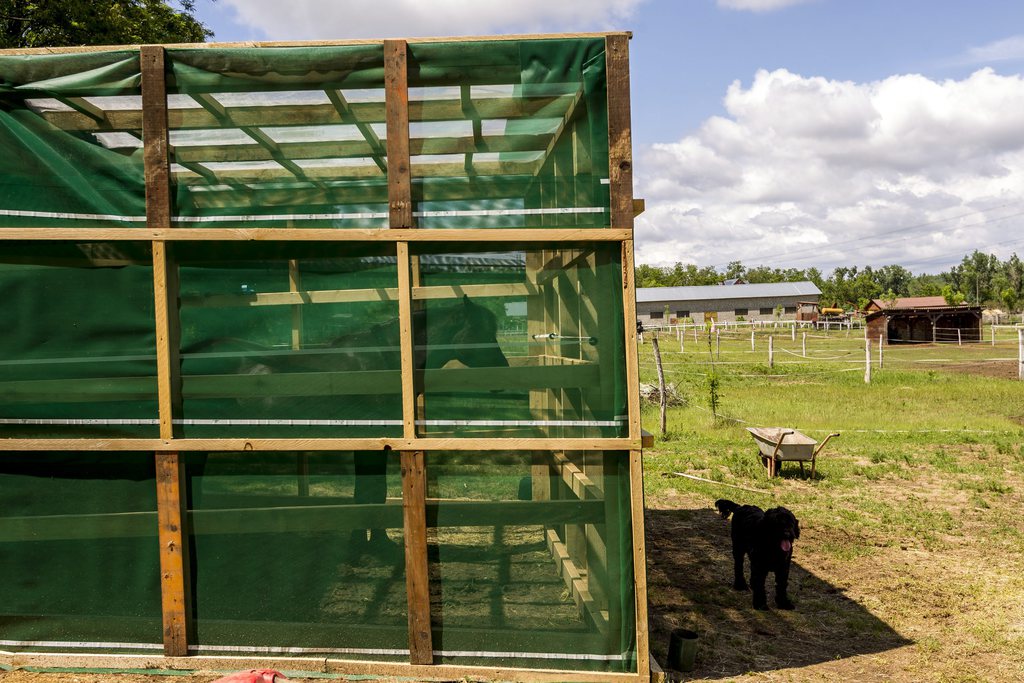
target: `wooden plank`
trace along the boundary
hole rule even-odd
[[[398,242],[397,249],[398,285],[400,328],[401,382],[403,433],[408,440],[416,437],[416,396],[414,375],[415,370],[414,346],[412,325],[411,268],[408,242]]]
[[[554,452],[552,456],[554,469],[559,473],[562,479],[575,496],[580,500],[603,500],[603,492],[587,474],[564,453]]]
[[[104,451],[115,452],[138,451],[182,452],[209,451],[298,451],[379,450],[389,446],[395,450],[457,450],[469,452],[555,450],[575,450],[596,451],[640,449],[640,441],[623,438],[584,438],[562,439],[534,438],[471,438],[419,438],[410,440],[388,437],[357,438],[196,438],[154,439],[138,438],[0,438],[0,451]]]
[[[625,340],[626,387],[629,422],[629,438],[636,440],[641,440],[641,428],[639,386],[639,365],[636,332],[636,300],[634,276],[635,272],[633,253],[633,240],[627,240],[621,244],[622,262],[622,293]]]
[[[401,455],[406,582],[408,609],[410,664],[431,664],[433,657],[427,553],[426,520],[426,476],[425,457],[423,451],[403,451]]]
[[[271,668],[290,671],[316,671],[332,674],[342,673],[349,676],[398,677],[420,680],[452,680],[477,679],[525,683],[648,683],[648,676],[634,673],[594,672],[579,672],[564,670],[452,665],[413,665],[395,662],[379,662],[318,657],[235,656],[211,656],[207,655],[173,658],[151,655],[103,655],[55,652],[51,653],[21,653],[6,656],[11,666],[26,667],[30,666],[92,669],[96,668],[125,669],[157,669],[190,671],[201,670],[224,671]]]
[[[635,593],[636,631],[638,671],[641,675],[650,673],[650,649],[648,623],[647,578],[645,534],[644,518],[645,514],[642,454],[641,450],[632,450],[629,457],[631,526],[633,557],[633,566]]]
[[[225,107],[223,113],[215,113],[201,106],[169,110],[168,114],[170,127],[175,130],[216,129],[226,125],[225,115],[230,117],[231,125],[241,128],[256,129],[260,127],[337,125],[339,117],[334,104],[324,104],[296,106],[252,105]],[[529,118],[539,115],[550,117],[560,116],[573,102],[573,95],[554,94],[531,97],[489,97],[476,99],[473,103],[476,114],[483,119],[512,119]],[[74,110],[45,111],[39,116],[56,127],[66,131],[135,131],[141,128],[142,114],[138,109],[105,109],[106,123],[101,123],[91,116]],[[465,116],[459,99],[426,99],[408,102],[408,116],[411,120],[432,122],[465,120]],[[378,101],[351,102],[352,114],[365,123],[385,123],[388,117],[385,103]]]
[[[567,40],[601,38],[617,35],[632,37],[632,32],[612,31],[614,32],[578,32],[521,34],[409,37],[404,40],[409,43],[416,43],[500,41]],[[162,46],[169,49],[213,49],[236,48],[293,47],[323,47],[357,45],[382,45],[383,39],[336,39],[334,40],[215,42],[203,43],[167,43]],[[137,44],[114,46],[71,46],[24,48],[9,48],[0,50],[0,55],[37,55],[100,52],[116,50],[132,50],[144,47]]]
[[[552,136],[548,134],[483,135],[478,141],[471,136],[410,137],[409,145],[410,156],[464,154],[476,151],[484,151],[492,153],[532,151],[543,151]],[[380,170],[385,173],[384,155],[378,154],[377,145],[383,142],[369,143],[364,140],[345,140],[310,143],[276,143],[282,154],[293,160],[339,159],[346,158],[366,158],[381,159]],[[180,145],[174,148],[174,159],[178,164],[241,161],[259,161],[272,160],[273,156],[266,148],[258,144],[238,144],[234,145]],[[136,147],[114,148],[115,151],[131,152]],[[372,128],[363,125],[371,135]]]
[[[113,241],[123,240],[134,241],[299,241],[352,242],[551,242],[620,242],[632,238],[632,231],[602,228],[496,229],[429,229],[399,232],[386,229],[360,228],[344,229],[322,228],[85,228],[52,227],[48,228],[5,228],[0,231],[0,240]]]
[[[191,625],[191,606],[183,463],[177,452],[159,452],[155,454],[156,468],[157,505],[164,654],[168,656],[187,656]],[[168,121],[163,47],[149,46],[141,49],[144,165],[147,228],[168,229],[171,223],[170,176],[168,153]],[[175,420],[182,415],[182,401],[179,352],[180,344],[177,304],[179,292],[177,266],[165,242],[153,241],[152,246],[155,310],[158,406],[161,439],[172,439],[176,434]]]
[[[391,301],[398,301],[400,288],[386,288],[333,290],[294,290],[287,292],[262,292],[254,294],[234,294],[182,297],[182,306],[210,308],[291,305],[301,308],[301,304],[314,304]],[[521,297],[531,294],[531,287],[526,283],[500,283],[480,285],[452,285],[421,287],[412,287],[412,301],[446,299],[460,299],[464,296],[477,297]]]
[[[164,655],[173,656],[187,656],[191,633],[191,609],[189,567],[189,552],[185,525],[186,515],[184,489],[184,464],[177,452],[156,453],[157,510],[161,582],[161,606],[162,610]]]
[[[557,566],[559,575],[563,578],[571,596],[580,608],[590,615],[598,631],[607,636],[609,627],[608,613],[600,609],[598,604],[590,592],[585,571],[580,569],[571,556],[566,544],[562,543],[554,529],[547,529],[545,536],[548,548]]]
[[[634,220],[632,167],[632,158],[628,37],[620,34],[606,37],[606,68],[607,80],[611,224],[615,228],[632,229]]]

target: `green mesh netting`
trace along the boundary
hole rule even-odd
[[[603,38],[563,40],[486,41],[459,43],[413,43],[409,44],[410,135],[424,138],[421,145],[412,144],[413,191],[418,226],[432,228],[489,227],[606,227],[609,223],[607,100]],[[451,114],[438,113],[437,102],[450,104]],[[441,144],[448,137],[460,144]]]
[[[138,52],[117,51],[70,55],[0,56],[0,227],[29,227],[115,225],[120,227],[143,226],[146,216],[141,148],[140,77]]]
[[[175,255],[180,267],[184,420],[180,432],[186,436],[402,436],[402,413],[396,260],[393,245],[298,243],[224,244],[190,243],[176,245]]]
[[[387,142],[382,45],[317,47],[169,49],[166,58],[173,220],[178,226],[388,227]],[[408,45],[410,144],[415,222],[421,227],[605,227],[609,221],[607,113],[603,38],[585,39],[415,43]],[[136,51],[115,51],[69,55],[0,57],[0,226],[114,225],[145,226],[139,57]]]
[[[0,454],[0,637],[6,650],[68,650],[66,643],[85,643],[86,651],[137,650],[137,644],[161,643],[161,612],[154,461],[153,453],[120,453],[116,454],[8,452]]]
[[[414,318],[415,343],[426,351],[417,357],[418,379],[424,393],[424,412],[419,421],[419,432],[432,436],[517,437],[613,437],[626,435],[623,329],[621,298],[621,261],[618,245],[532,245],[508,252],[508,245],[482,245],[472,252],[448,253],[449,245],[415,246],[425,300],[417,304],[422,316]],[[461,310],[454,314],[451,295],[463,295]]]
[[[441,452],[427,454],[428,497],[438,502],[428,506],[428,550],[434,647],[443,662],[482,665],[620,671],[635,671],[635,616],[630,531],[628,453],[509,453],[477,454]]]
[[[1,242],[0,247],[0,306],[8,322],[0,339],[0,436],[65,437],[158,436],[153,281],[149,243],[45,243]]]
[[[187,456],[186,469],[190,492],[190,543],[193,577],[193,600],[198,652],[212,654],[255,652],[254,648],[269,648],[274,654],[408,660],[407,612],[399,456],[390,452],[313,453],[243,454],[221,453]]]

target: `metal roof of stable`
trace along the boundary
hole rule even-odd
[[[821,292],[812,281],[797,282],[723,285],[670,287],[636,288],[637,302],[643,303],[656,302],[724,300],[801,296],[820,296]]]

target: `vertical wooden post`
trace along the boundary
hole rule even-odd
[[[869,337],[865,337],[865,372],[864,379],[865,383],[870,384],[871,380],[871,357],[870,353],[871,347],[871,341]]]
[[[411,167],[409,144],[408,94],[407,77],[407,43],[403,40],[384,40],[385,80],[386,142],[389,208],[389,227],[394,228],[412,228]]]
[[[406,578],[409,632],[410,660],[412,664],[432,664],[432,642],[429,598],[426,526],[426,480],[425,457],[423,451],[402,451],[401,458]]]
[[[1019,380],[1024,380],[1024,329],[1018,329],[1018,376]]]
[[[648,626],[648,612],[644,515],[645,511],[642,452],[638,450],[630,451],[630,496],[632,531],[633,563],[635,587],[636,636],[638,671],[641,680],[648,680],[650,669],[650,656]]]
[[[962,338],[961,331],[958,327],[957,332],[957,340],[958,346],[962,346]]]
[[[609,165],[611,228],[633,229],[632,145],[631,138],[628,37],[625,33],[606,36],[606,64],[608,99]],[[641,451],[630,451],[630,486],[633,538],[638,673],[645,679],[649,676],[649,656],[646,583],[646,565],[643,526],[643,480]],[[636,307],[634,282],[633,241],[629,240],[622,243],[623,293],[626,340],[626,359],[627,387],[638,387],[639,375],[635,328]],[[628,393],[629,439],[640,440],[639,393],[631,389]]]
[[[161,596],[164,654],[168,656],[187,656],[191,632],[190,587],[184,465],[178,453],[162,452],[155,455],[159,552],[161,571]],[[171,225],[170,180],[164,52],[161,46],[144,46],[140,50],[145,180],[147,228],[167,229]],[[180,364],[180,331],[178,315],[179,284],[177,267],[171,251],[164,241],[153,241],[152,248],[155,306],[156,355],[160,436],[165,440],[174,438],[182,411]]]
[[[807,354],[806,346],[807,336],[806,330],[802,334],[802,356],[806,358]]]
[[[401,467],[410,660],[411,664],[431,664],[433,657],[428,576],[426,512],[426,478],[425,455],[422,451],[403,451],[401,455]],[[411,189],[411,168],[409,142],[407,43],[402,40],[384,40],[386,133],[389,212],[389,228],[406,229],[413,227],[413,207]],[[404,438],[411,439],[416,437],[416,400],[414,332],[412,328],[412,261],[408,242],[396,242],[400,323],[403,423]]]
[[[661,434],[663,438],[667,435],[666,414],[667,406],[666,385],[659,345],[658,336],[652,333],[652,348],[656,365],[659,383],[660,423]]]
[[[991,336],[991,345],[995,347],[995,323],[994,323],[990,326]]]
[[[756,349],[755,348],[755,336],[754,327],[752,323],[751,328],[751,335],[750,340],[751,346],[751,350],[753,353]]]
[[[773,335],[769,335],[768,340],[768,364],[769,368],[774,368],[774,350]]]

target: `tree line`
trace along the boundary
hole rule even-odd
[[[943,296],[949,304],[966,303],[1004,309],[1008,312],[1019,310],[1024,303],[1024,261],[1015,253],[1003,262],[994,255],[976,250],[946,272],[916,275],[901,265],[837,267],[826,278],[819,269],[775,268],[763,265],[748,267],[737,261],[730,262],[722,271],[714,267],[677,263],[669,268],[641,264],[636,267],[636,286],[644,287],[717,285],[726,280],[737,278],[751,284],[784,282],[811,281],[822,291],[820,302],[826,306],[862,309],[873,299],[889,300],[902,297]]]

